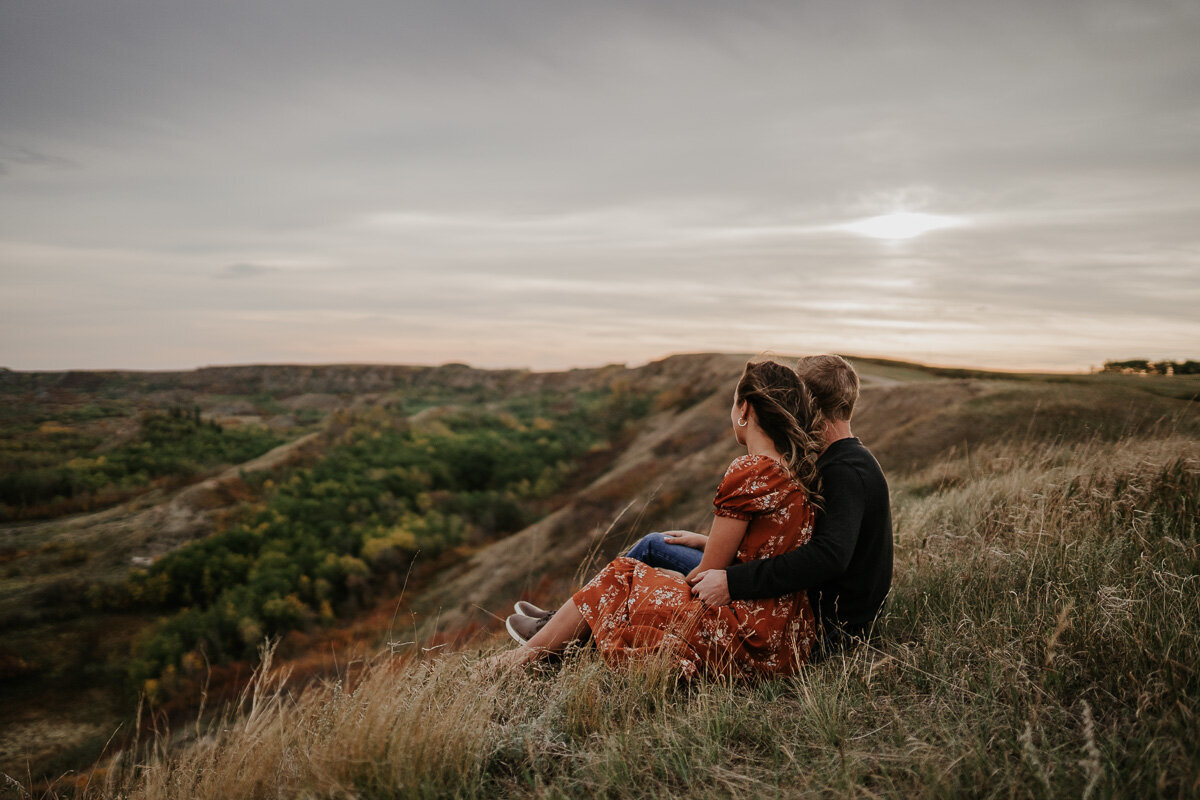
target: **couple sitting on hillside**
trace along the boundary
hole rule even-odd
[[[522,665],[558,651],[590,635],[604,661],[614,665],[654,654],[669,656],[685,678],[701,673],[752,676],[792,674],[803,663],[824,656],[864,637],[883,604],[892,576],[892,536],[888,488],[877,461],[850,431],[849,422],[858,393],[858,377],[849,363],[836,355],[803,358],[795,368],[773,361],[747,363],[734,394],[730,420],[736,440],[748,450],[729,465],[714,498],[714,518],[709,535],[680,531],[650,534],[611,563],[553,613],[522,602],[506,625],[520,646],[487,659],[491,669]]]

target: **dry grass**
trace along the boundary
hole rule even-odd
[[[587,648],[569,655],[560,666],[488,679],[472,674],[476,653],[430,654],[402,661],[381,656],[348,679],[289,694],[285,675],[271,672],[269,656],[239,705],[185,748],[171,750],[165,737],[93,775],[82,796],[139,798],[638,797],[1188,797],[1200,790],[1200,686],[1194,654],[1200,631],[1199,442],[1183,437],[1060,446],[996,446],[907,477],[895,485],[897,568],[893,595],[874,644],[802,671],[796,678],[745,686],[712,681],[679,687],[655,664],[631,673],[610,671]]]

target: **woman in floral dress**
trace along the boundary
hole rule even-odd
[[[740,600],[711,608],[693,596],[687,579],[709,569],[723,569],[732,563],[772,557],[807,543],[813,530],[814,505],[819,502],[819,478],[816,468],[822,419],[811,395],[793,368],[773,361],[747,363],[734,395],[730,421],[737,441],[748,448],[746,454],[732,460],[714,496],[714,520],[708,537],[692,534],[694,545],[703,548],[702,562],[686,578],[676,572],[652,567],[631,558],[618,557],[573,596],[527,644],[488,659],[492,667],[522,664],[559,650],[589,632],[603,659],[614,666],[639,658],[671,654],[684,678],[701,673],[752,676],[789,674],[807,660],[816,635],[814,618],[805,592],[759,600]]]

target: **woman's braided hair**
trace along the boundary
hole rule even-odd
[[[797,372],[787,365],[768,360],[747,363],[736,390],[736,402],[747,401],[753,409],[759,426],[768,435],[783,458],[788,471],[806,490],[810,504],[819,509],[821,504],[821,482],[816,463],[822,449],[821,437],[824,418],[814,397]]]

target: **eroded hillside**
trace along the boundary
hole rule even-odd
[[[683,409],[667,409],[647,418],[611,468],[575,494],[562,508],[533,526],[489,546],[441,574],[431,589],[418,595],[412,603],[427,619],[419,632],[445,638],[475,630],[496,631],[513,600],[521,598],[548,605],[562,600],[596,569],[648,531],[678,529],[706,531],[711,521],[711,497],[728,462],[741,452],[728,427],[729,403],[742,359],[732,359],[724,380],[707,396]],[[854,432],[872,450],[888,474],[901,481],[955,456],[970,460],[972,452],[1001,442],[1032,447],[1048,443],[1113,442],[1128,437],[1200,437],[1200,415],[1194,402],[1167,399],[1132,380],[1123,384],[1083,380],[1067,384],[1006,377],[942,378],[889,362],[880,367],[859,359],[863,387],[853,423]]]

